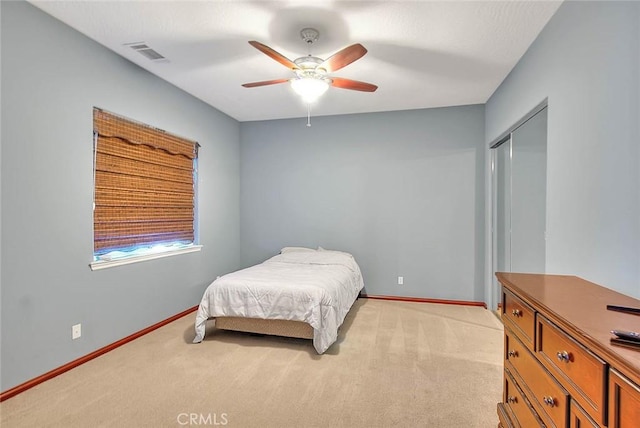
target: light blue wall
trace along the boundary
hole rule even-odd
[[[546,268],[548,273],[577,275],[621,292],[640,297],[640,2],[580,2],[568,1],[562,5],[518,64],[486,104],[486,141],[490,142],[543,100],[548,97],[547,233]]]
[[[2,2],[1,6],[2,163],[1,168],[2,237],[1,248],[1,391],[6,390],[198,304],[205,287],[215,276],[239,268],[239,123],[120,57],[25,2]],[[93,245],[92,208],[92,109],[95,105],[195,140],[201,144],[199,163],[199,203],[201,252],[177,256],[93,272],[89,268]],[[71,341],[71,325],[82,322],[82,338]]]
[[[484,300],[484,106],[479,105],[459,107],[312,118],[312,127],[306,128],[304,119],[241,123],[241,237],[242,265],[260,262],[289,244],[351,251],[361,266],[367,294],[479,301]],[[397,286],[397,276],[404,276],[404,286]]]

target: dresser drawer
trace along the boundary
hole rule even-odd
[[[640,423],[640,387],[631,382],[616,371],[612,369],[609,375],[609,428],[637,428]]]
[[[569,428],[599,428],[599,425],[595,423],[579,405],[573,400],[571,400],[570,407],[569,424]]]
[[[526,303],[506,289],[503,293],[503,306],[502,319],[505,324],[509,325],[512,329],[528,347],[533,351],[535,327],[535,311]]]
[[[504,405],[512,423],[513,421],[513,426],[526,428],[541,427],[545,427],[538,418],[535,412],[525,398],[523,393],[506,369],[504,372]]]
[[[537,348],[539,358],[556,377],[568,390],[574,399],[578,400],[588,414],[599,423],[605,423],[606,385],[607,364],[601,359],[582,346],[543,316],[538,313],[537,322]]]
[[[498,428],[516,428],[511,421],[510,417],[507,414],[506,409],[503,403],[498,403],[497,407],[497,411],[499,420]]]
[[[542,418],[546,425],[554,427],[565,427],[567,422],[569,396],[566,391],[535,358],[518,339],[505,328],[505,345],[507,349],[505,368],[513,368],[514,378],[523,386],[523,390]],[[522,383],[517,379],[521,377]]]

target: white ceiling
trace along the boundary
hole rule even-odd
[[[354,43],[361,43],[369,50],[365,56],[332,75],[376,84],[380,88],[373,93],[331,88],[311,109],[313,116],[438,107],[485,103],[521,57],[559,6],[562,1],[337,1],[325,0],[303,1],[246,1],[230,0],[200,1],[31,1],[34,5],[143,68],[240,121],[264,120],[307,116],[306,108],[286,83],[254,88],[242,88],[241,83],[293,77],[293,73],[246,42],[255,40],[267,45],[292,60],[310,52],[298,33],[306,26],[320,30],[320,39],[312,45],[311,54],[325,59],[337,51]],[[143,41],[168,60],[155,62],[146,58],[125,44]]]

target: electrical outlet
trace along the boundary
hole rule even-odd
[[[398,285],[403,285],[404,279],[403,281],[403,276],[399,276],[398,279]]]
[[[72,326],[72,339],[77,339],[81,337],[81,324],[77,324]]]

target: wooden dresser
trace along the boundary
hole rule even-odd
[[[640,316],[606,310],[606,304],[640,308],[640,300],[622,294],[574,276],[506,273],[496,273],[497,278],[502,285],[502,318],[504,325],[504,375],[503,400],[498,406],[499,427],[560,427],[583,428],[589,427],[640,428],[640,350],[610,344],[611,330],[640,331]]]

